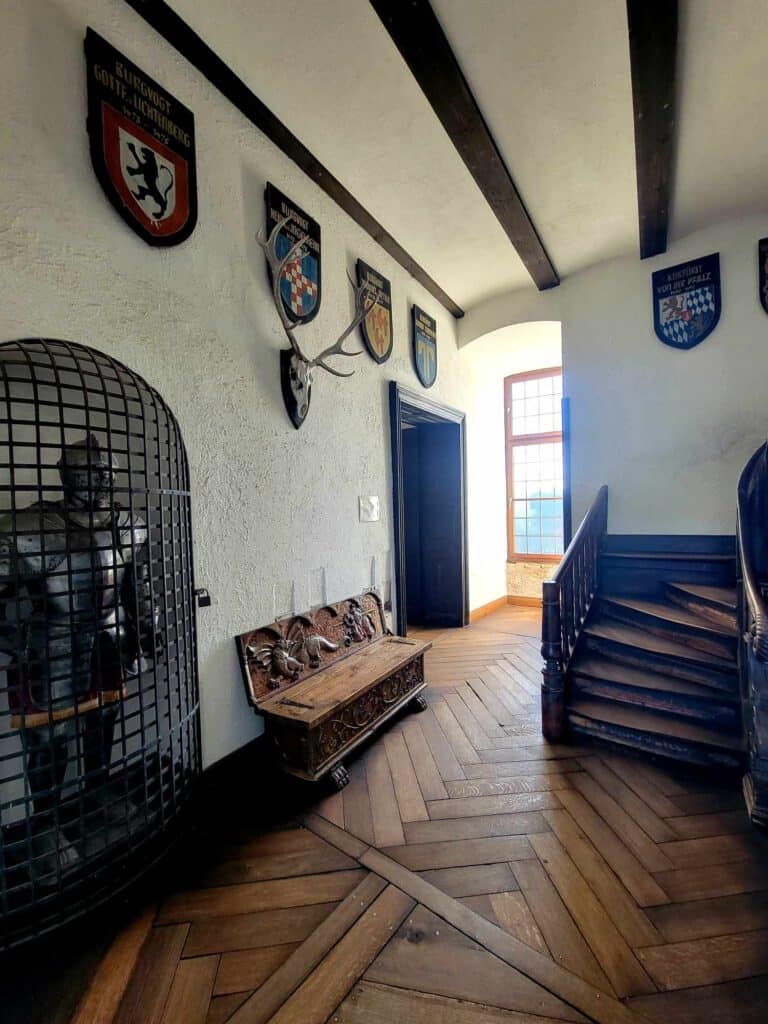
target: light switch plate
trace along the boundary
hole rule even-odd
[[[379,498],[376,494],[371,496],[359,496],[359,518],[361,522],[378,522],[380,519],[380,509]]]

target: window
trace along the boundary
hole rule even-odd
[[[557,560],[563,551],[563,450],[561,409],[562,389],[562,372],[560,368],[547,369],[515,375],[505,378],[505,427],[508,513],[508,560]]]

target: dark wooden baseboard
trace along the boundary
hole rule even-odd
[[[542,598],[522,595],[508,595],[506,603],[509,605],[532,608],[541,608],[542,604]]]

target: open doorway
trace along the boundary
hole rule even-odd
[[[396,622],[398,634],[406,635],[409,626],[438,627],[461,627],[468,623],[466,511],[465,414],[391,382],[390,389],[394,513]]]

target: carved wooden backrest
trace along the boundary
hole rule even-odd
[[[256,706],[279,691],[285,691],[329,665],[380,639],[387,633],[380,596],[371,589],[360,595],[301,614],[284,618],[236,637],[236,643],[249,703]]]

